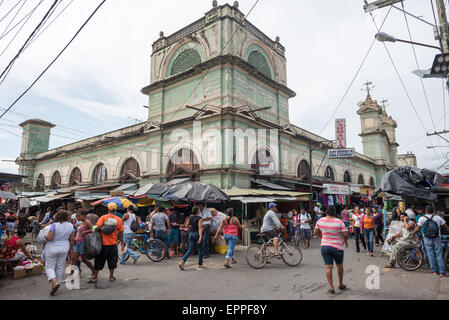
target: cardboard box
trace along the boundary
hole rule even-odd
[[[31,269],[26,269],[14,270],[13,279],[20,279],[28,277],[37,275],[41,275],[43,272],[43,267],[42,265],[40,266],[36,266]]]

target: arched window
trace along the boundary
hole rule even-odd
[[[200,169],[200,165],[198,159],[192,150],[187,148],[183,148],[175,152],[171,157],[168,165],[167,172],[170,175],[174,174],[177,175],[175,172],[176,171],[182,174],[181,169],[185,169],[184,171],[184,175],[191,172],[192,173]]]
[[[266,59],[263,54],[262,55],[259,51],[255,50],[250,53],[248,57],[248,62],[252,65],[257,68],[257,70],[266,76],[270,78],[272,78],[271,70],[269,65]]]
[[[44,191],[45,183],[45,179],[43,174],[39,174],[38,178],[37,179],[35,191],[39,192],[43,192]]]
[[[344,174],[344,182],[346,182],[350,183],[351,181],[351,176],[349,172],[347,171],[345,171]]]
[[[298,169],[298,176],[301,181],[310,181],[310,168],[309,164],[306,160],[302,160],[299,164]]]
[[[80,169],[77,167],[73,169],[70,175],[69,184],[71,186],[77,185],[81,184],[82,180],[82,177]]]
[[[330,166],[328,166],[325,171],[325,176],[328,180],[335,181],[335,178],[333,170]]]
[[[360,174],[358,178],[358,184],[363,185],[364,185],[364,180],[363,175]]]
[[[135,181],[139,176],[140,178],[140,168],[138,163],[134,158],[130,158],[126,160],[121,169],[121,173],[120,176],[121,180],[128,181]]]
[[[52,176],[51,183],[51,189],[54,190],[60,188],[61,184],[61,176],[59,171],[55,171]]]
[[[107,171],[105,166],[102,162],[95,167],[92,178],[93,184],[97,185],[100,184],[104,184],[104,183],[107,179]]]
[[[375,187],[375,182],[373,177],[370,177],[370,185],[371,187]]]
[[[271,155],[269,150],[263,149],[259,149],[256,153],[253,158],[251,164],[251,169],[255,171],[257,175],[271,175],[275,173],[275,164],[272,156]]]
[[[170,70],[170,75],[172,75],[180,73],[194,67],[195,66],[201,63],[201,57],[199,53],[194,49],[187,49],[178,55],[174,61]]]

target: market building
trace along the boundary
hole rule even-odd
[[[49,141],[54,124],[38,119],[30,119],[19,125],[23,128],[21,155],[17,159],[20,174],[29,177],[23,180],[36,191],[44,191],[83,186],[97,187],[130,183],[143,184],[190,178],[213,184],[223,189],[239,188],[244,189],[259,187],[309,192],[311,183],[317,201],[318,192],[348,196],[352,193],[365,195],[370,192],[386,171],[398,166],[400,159],[411,158],[413,154],[398,157],[395,131],[398,125],[372,97],[369,92],[365,100],[358,108],[362,129],[363,154],[355,152],[353,157],[342,159],[328,159],[327,149],[337,147],[335,143],[292,124],[289,120],[289,100],[297,94],[288,86],[285,50],[278,36],[274,41],[245,19],[236,2],[219,6],[214,0],[212,8],[199,19],[171,35],[165,36],[162,31],[152,47],[150,84],[140,91],[149,98],[148,121],[50,150]]]

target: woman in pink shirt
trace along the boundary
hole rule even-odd
[[[223,219],[215,236],[214,237],[214,241],[224,227],[224,238],[228,247],[228,249],[224,265],[227,268],[231,268],[229,261],[231,258],[233,264],[237,262],[234,258],[234,248],[238,239],[238,231],[243,229],[243,227],[240,223],[237,217],[234,216],[234,209],[229,207],[226,211],[227,218]]]
[[[344,290],[348,288],[343,283],[343,277],[344,271],[343,267],[344,251],[344,244],[348,249],[348,234],[343,221],[335,217],[335,206],[328,206],[326,209],[326,217],[322,218],[316,223],[315,230],[316,235],[321,238],[321,251],[325,264],[326,275],[330,288],[327,293],[334,294],[335,292],[332,275],[333,264],[335,260],[337,268],[339,281],[339,290]]]

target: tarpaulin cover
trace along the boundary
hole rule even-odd
[[[205,183],[197,182],[188,181],[179,183],[168,188],[161,196],[168,199],[176,200],[199,201],[208,203],[213,202],[228,201],[230,198],[221,190],[217,187],[213,185]]]
[[[384,174],[380,183],[372,195],[374,198],[380,192],[387,192],[391,194],[416,198],[424,200],[429,200],[433,201],[437,200],[437,195],[432,190],[433,188],[442,185],[444,178],[436,172],[425,169],[421,169],[414,167],[405,167],[399,167]]]

